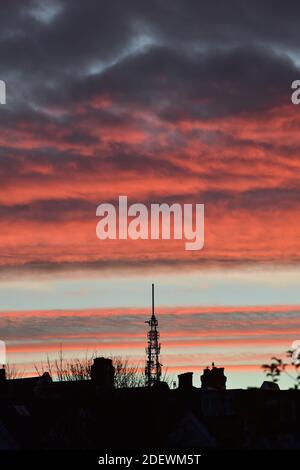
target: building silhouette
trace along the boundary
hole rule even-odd
[[[225,390],[224,370],[207,369],[201,374],[202,382],[201,388],[193,386],[193,372],[180,374],[178,388],[170,389],[167,383],[159,381],[151,387],[114,388],[114,368],[110,359],[95,358],[91,371],[91,380],[55,382],[46,371],[41,377],[33,377],[10,380],[5,377],[5,370],[0,371],[0,447],[7,449],[86,449],[137,450],[166,449],[178,451],[193,448],[204,449],[300,449],[300,433],[298,424],[300,419],[300,394],[298,390],[280,390],[264,385],[261,389]]]

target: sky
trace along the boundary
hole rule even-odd
[[[300,218],[300,108],[291,103],[291,83],[300,78],[299,1],[258,1],[236,1],[130,0],[126,2],[119,0],[2,0],[0,10],[0,78],[7,84],[7,104],[0,107],[0,337],[7,343],[8,361],[29,372],[49,354],[54,356],[62,348],[66,357],[79,357],[88,351],[125,356],[143,366],[146,337],[145,322],[151,311],[151,282],[156,285],[156,310],[161,332],[163,366],[172,374],[193,370],[195,386],[204,367],[213,362],[225,368],[229,387],[261,386],[264,376],[260,366],[274,356],[284,357],[292,342],[300,338]],[[182,240],[99,240],[96,236],[96,207],[102,203],[117,204],[119,195],[127,195],[129,203],[200,203],[205,205],[205,242],[203,251],[186,251]],[[284,388],[293,384],[287,377],[281,384]]]

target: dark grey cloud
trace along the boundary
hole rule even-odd
[[[257,112],[277,106],[289,100],[291,83],[298,73],[298,69],[288,57],[275,53],[269,48],[243,46],[228,50],[216,49],[203,53],[187,54],[164,47],[154,47],[141,54],[136,55],[120,62],[99,76],[93,77],[80,84],[71,97],[76,99],[99,94],[110,97],[118,102],[128,106],[141,106],[145,109],[151,109],[162,118],[173,121],[184,119],[194,119],[216,117],[247,112]]]
[[[297,69],[287,55],[293,58],[297,56],[300,43],[300,35],[297,19],[300,9],[299,3],[295,1],[282,2],[278,1],[200,1],[167,0],[163,2],[156,0],[107,1],[103,0],[35,0],[19,1],[4,0],[1,5],[0,20],[1,27],[0,42],[0,74],[8,80],[10,103],[21,106],[43,103],[49,105],[63,102],[70,107],[73,98],[88,98],[94,92],[111,94],[122,102],[141,102],[146,105],[156,104],[156,111],[169,120],[177,116],[182,104],[190,103],[181,113],[188,112],[192,117],[260,109],[274,103],[288,94],[291,80],[297,77]],[[205,109],[191,104],[192,100],[199,99],[206,95],[212,100]],[[169,106],[163,106],[165,100]]]

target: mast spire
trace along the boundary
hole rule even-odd
[[[152,317],[156,316],[155,315],[154,310],[154,285],[152,282]]]

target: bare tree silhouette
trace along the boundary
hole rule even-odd
[[[295,360],[294,355],[294,350],[289,350],[286,352],[286,356],[291,359],[289,362],[285,362],[281,359],[276,357],[272,357],[271,360],[272,362],[269,364],[264,364],[260,367],[262,367],[266,375],[272,382],[277,383],[282,375],[283,373],[290,378],[293,384],[292,388],[296,389],[300,389],[300,364],[299,360]],[[286,369],[293,369],[293,373],[291,373]]]

